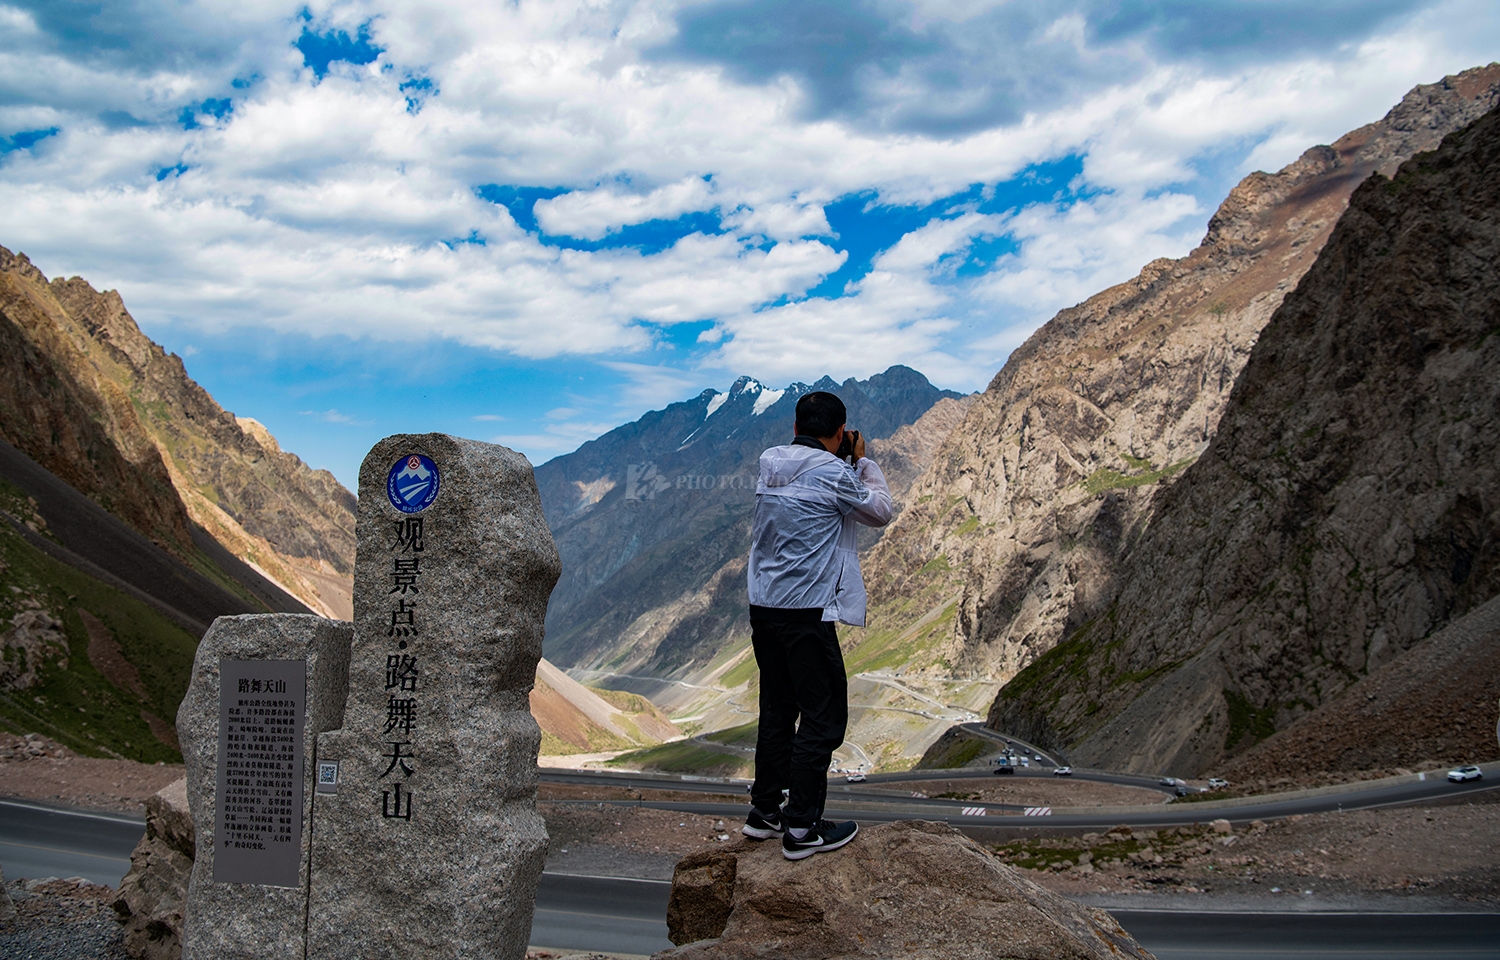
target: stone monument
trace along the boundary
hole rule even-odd
[[[545,826],[535,807],[540,732],[527,699],[541,654],[546,605],[561,568],[528,461],[507,448],[432,434],[394,436],[377,443],[360,467],[353,637],[344,727],[318,737],[319,791],[315,799],[307,956],[318,958],[524,958],[547,842]]]
[[[428,433],[392,436],[375,445],[360,470],[353,625],[293,614],[220,618],[203,638],[177,724],[188,771],[188,797],[197,831],[197,852],[184,913],[184,960],[439,958],[524,958],[548,837],[535,805],[540,734],[527,702],[543,642],[543,617],[560,568],[529,462],[504,447]]]
[[[340,726],[349,671],[350,625],[310,615],[271,614],[219,617],[200,642],[188,691],[178,710],[177,729],[187,769],[187,793],[196,835],[196,850],[183,917],[183,960],[232,960],[258,958],[303,959],[313,794],[301,787],[311,781],[316,734]]]

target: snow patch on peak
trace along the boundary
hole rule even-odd
[[[705,420],[713,415],[729,398],[729,394],[719,393],[714,395],[707,406],[705,414]]]
[[[761,390],[761,391],[755,402],[752,415],[759,416],[772,406],[785,394],[786,390]]]
[[[730,392],[731,397],[739,396],[743,393],[760,393],[763,389],[761,384],[753,378],[748,376],[741,376],[732,386]]]

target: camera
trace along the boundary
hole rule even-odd
[[[836,452],[836,456],[852,464],[854,460],[854,450],[860,436],[858,431],[846,429],[841,443]]]

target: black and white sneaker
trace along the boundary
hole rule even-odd
[[[759,840],[772,839],[781,837],[785,829],[785,824],[780,810],[768,815],[752,807],[745,823],[741,830],[742,834],[748,837]]]
[[[786,859],[793,860],[803,859],[817,853],[835,850],[847,844],[857,835],[858,825],[853,820],[837,823],[826,820],[819,820],[802,839],[795,839],[789,829],[782,837],[783,854]]]

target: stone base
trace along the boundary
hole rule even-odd
[[[779,960],[840,960],[920,957],[924,960],[967,960],[1015,958],[1034,960],[1146,960],[1152,958],[1107,912],[1070,901],[1034,883],[947,825],[921,821],[905,821],[865,828],[847,847],[794,862],[783,859],[780,843],[747,841],[684,858],[675,872],[668,916],[670,938],[683,947],[657,954],[655,960],[724,960],[775,957]]]

